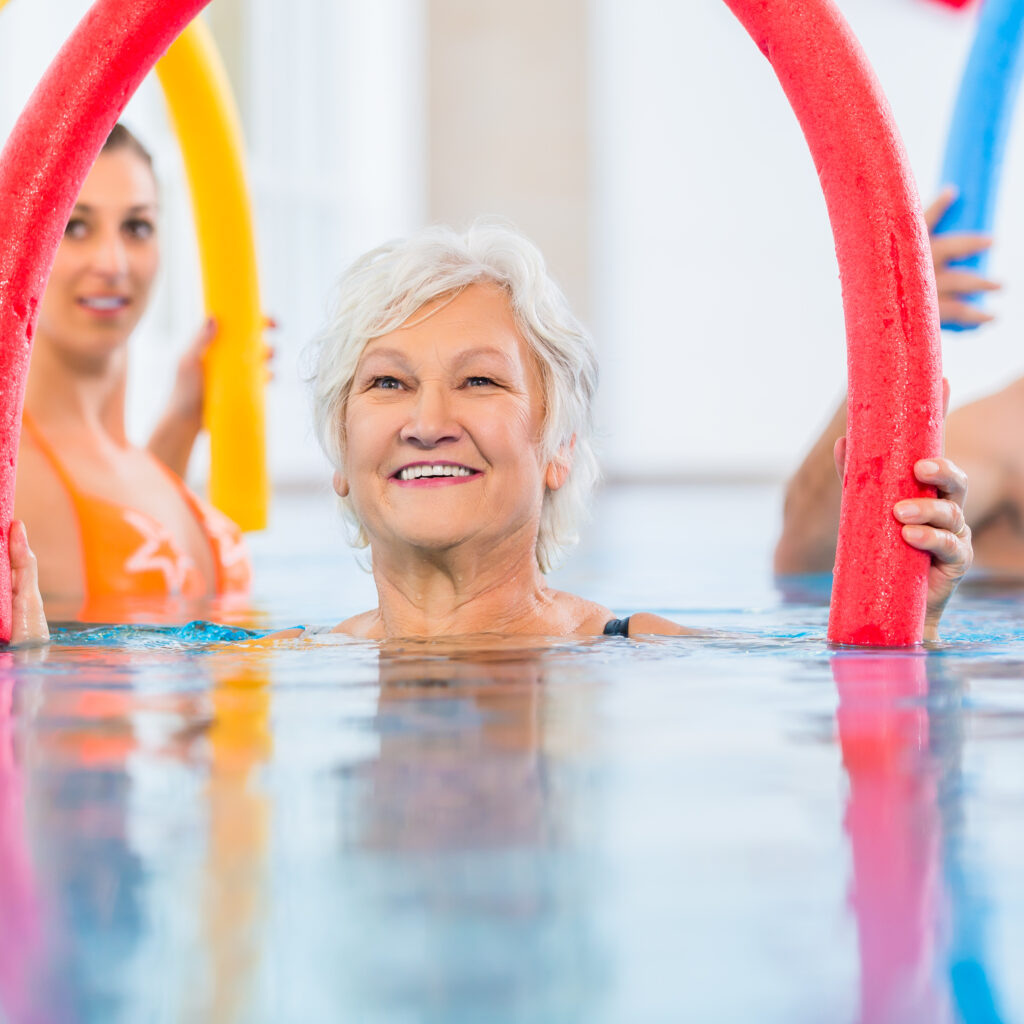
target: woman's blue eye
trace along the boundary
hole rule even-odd
[[[490,378],[482,376],[473,376],[466,379],[466,384],[471,387],[491,386],[495,385],[495,381]]]
[[[378,376],[373,379],[372,386],[381,389],[396,389],[400,388],[401,384],[396,378],[389,376]]]

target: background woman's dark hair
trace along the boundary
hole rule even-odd
[[[129,150],[141,158],[152,171],[153,161],[151,155],[134,134],[121,123],[117,123],[110,132],[100,152],[105,153],[125,149]]]

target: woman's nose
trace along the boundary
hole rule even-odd
[[[420,386],[411,407],[408,419],[401,431],[401,439],[421,448],[433,448],[448,442],[458,440],[461,435],[461,428],[453,416],[447,388],[441,384],[427,383]]]
[[[105,277],[116,278],[125,274],[128,268],[127,251],[123,240],[117,232],[98,236],[91,252],[91,268]]]

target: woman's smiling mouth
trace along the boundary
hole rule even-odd
[[[92,296],[83,296],[76,299],[77,305],[93,313],[102,314],[115,314],[127,308],[130,303],[128,297],[121,295],[94,295]]]
[[[461,483],[482,475],[480,471],[458,463],[417,463],[404,466],[394,473],[391,478],[396,483],[408,485],[440,485]]]

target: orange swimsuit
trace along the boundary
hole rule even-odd
[[[170,597],[192,599],[207,597],[207,584],[198,566],[159,520],[144,512],[80,490],[52,447],[26,412],[22,424],[63,485],[72,504],[78,524],[87,605],[97,599],[138,597],[145,598]],[[216,595],[241,595],[249,590],[251,569],[243,537],[236,524],[193,494],[176,475],[153,458],[194,515],[208,543],[216,573]]]

